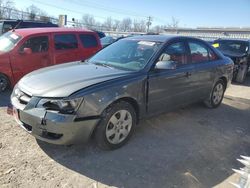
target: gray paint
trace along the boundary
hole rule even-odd
[[[198,101],[204,100],[209,96],[215,82],[222,77],[230,84],[232,77],[233,65],[232,61],[213,49],[220,59],[216,61],[198,64],[188,64],[180,68],[173,70],[157,70],[153,68],[157,58],[164,46],[177,39],[187,40],[190,38],[182,37],[145,36],[126,39],[122,40],[150,40],[164,42],[161,49],[152,58],[144,70],[137,72],[132,72],[119,70],[86,63],[76,62],[52,67],[39,70],[29,74],[22,79],[16,86],[24,92],[32,96],[31,102],[24,109],[20,109],[21,119],[23,122],[28,123],[35,127],[37,131],[43,119],[48,122],[46,131],[54,131],[57,133],[64,132],[63,138],[59,140],[50,140],[40,136],[38,132],[35,136],[50,143],[61,144],[69,144],[80,139],[86,140],[92,132],[103,112],[109,105],[118,100],[127,99],[134,101],[137,105],[139,109],[139,118],[145,118],[166,111]],[[34,114],[33,109],[37,109],[36,104],[42,98],[83,98],[84,100],[75,115],[64,115],[52,112]],[[13,105],[18,109],[19,105],[15,99],[15,96],[13,93],[12,98]],[[32,121],[32,119],[39,117],[37,121]],[[84,121],[74,121],[81,119]],[[191,39],[199,41],[198,39]]]

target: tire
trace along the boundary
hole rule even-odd
[[[2,92],[8,89],[9,87],[10,89],[10,83],[7,77],[8,76],[4,76],[6,75],[0,73],[0,92]]]
[[[246,64],[242,65],[241,65],[237,72],[236,76],[235,81],[239,83],[243,83],[245,81],[248,70],[248,65]]]
[[[112,150],[120,148],[122,146],[128,141],[132,134],[134,130],[136,123],[136,115],[135,110],[132,105],[124,101],[120,101],[120,102],[115,103],[109,107],[104,111],[101,119],[95,131],[95,139],[97,144],[101,149],[108,150]]]
[[[220,80],[216,82],[212,90],[208,99],[204,101],[205,105],[209,108],[217,108],[221,103],[223,99],[225,90],[226,89],[225,87],[225,83],[221,80]]]

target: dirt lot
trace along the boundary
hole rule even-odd
[[[89,144],[68,147],[51,145],[37,141],[16,125],[12,117],[6,114],[6,107],[10,93],[0,93],[0,187],[80,187],[87,188],[110,187],[173,187],[210,187],[220,185],[217,187],[230,187],[226,178],[230,177],[232,181],[237,178],[230,169],[242,166],[236,160],[240,154],[250,155],[250,76],[244,85],[232,85],[227,92],[222,105],[217,109],[212,110],[205,108],[202,104],[197,104],[141,122],[134,135],[126,146],[116,151],[100,151],[91,140]]]

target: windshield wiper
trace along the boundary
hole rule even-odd
[[[111,68],[113,69],[113,67],[105,63],[95,62],[92,63],[99,66],[101,66]]]

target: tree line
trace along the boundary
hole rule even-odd
[[[157,25],[151,26],[152,22],[151,17],[143,19],[132,19],[129,17],[124,18],[121,20],[115,19],[111,17],[107,17],[103,22],[97,21],[93,15],[89,14],[84,14],[81,19],[77,19],[72,21],[67,22],[75,27],[81,27],[90,29],[110,31],[127,32],[153,32],[158,33],[163,32],[165,27],[177,28],[179,25],[179,20],[173,17],[169,23],[162,25]],[[13,1],[11,0],[0,0],[0,19],[23,19],[45,21],[57,21],[58,23],[58,18],[54,18],[53,16],[49,16],[47,12],[33,5],[31,5],[24,10],[17,10]]]

